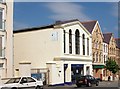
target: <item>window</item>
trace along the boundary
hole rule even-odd
[[[72,32],[70,28],[69,33],[69,53],[72,54]]]
[[[30,77],[26,78],[28,79],[28,82],[37,82],[35,80]]]
[[[83,55],[85,55],[85,35],[83,33],[82,37],[83,41]]]
[[[66,40],[65,42],[66,39],[65,38],[66,34],[65,36],[65,31],[64,29],[63,33],[64,45],[64,54],[66,51],[66,46],[65,48],[66,44]]]
[[[20,78],[11,78],[4,84],[16,83],[18,83],[20,80]]]
[[[99,62],[103,61],[101,59],[101,52],[99,55]]]
[[[106,58],[104,54],[104,64],[106,62]]]
[[[108,49],[106,44],[106,53],[107,52],[108,52],[107,48]]]
[[[89,38],[87,38],[87,55],[89,55]]]
[[[5,53],[5,43],[4,36],[0,36],[0,57],[4,57]]]
[[[1,3],[5,2],[5,0],[0,0],[0,4]]]
[[[3,63],[0,63],[0,68],[3,67]]]
[[[27,78],[25,77],[23,77],[20,83],[27,83]]]
[[[98,62],[98,53],[96,53],[96,62]]]
[[[93,62],[95,62],[95,53],[93,53]]]
[[[80,44],[79,36],[80,34],[78,28],[75,33],[75,44],[76,54],[80,54],[80,45],[79,42]]]
[[[4,29],[5,21],[4,23],[4,19],[3,16],[4,18],[3,14],[4,15],[3,11],[4,11],[1,7],[0,10],[0,29]]]
[[[105,51],[105,43],[104,45],[104,53]]]
[[[96,45],[96,49],[98,49],[99,45],[97,40]]]

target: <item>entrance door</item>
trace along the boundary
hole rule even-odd
[[[84,74],[83,68],[83,64],[72,64],[71,67],[71,71],[72,73],[71,78],[73,83],[75,83],[77,77],[79,77],[79,76]]]

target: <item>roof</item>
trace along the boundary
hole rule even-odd
[[[92,32],[97,21],[98,20],[91,20],[93,21],[89,21],[81,22],[84,27],[91,33],[92,33]]]
[[[37,30],[50,28],[54,28],[54,26],[63,24],[76,21],[80,21],[77,19],[72,19],[74,20],[61,21],[57,21],[53,24],[48,25],[44,26],[36,27],[27,28],[16,30],[15,29],[14,33],[26,32],[33,31]]]
[[[104,38],[103,41],[104,42],[108,44],[109,44],[112,34],[113,33],[103,33]]]
[[[42,29],[53,28],[54,26],[54,24],[52,24],[50,25],[38,27],[34,27],[21,29],[13,31],[15,33],[26,32],[38,30]]]
[[[120,50],[120,38],[115,38],[117,48],[119,48]]]

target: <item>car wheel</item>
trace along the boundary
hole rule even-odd
[[[44,89],[42,88],[39,86],[38,86],[34,89]]]
[[[89,81],[87,85],[89,87],[91,87],[91,83]]]
[[[96,86],[100,85],[99,84],[99,82],[96,82]]]

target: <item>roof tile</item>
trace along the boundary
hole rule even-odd
[[[107,42],[105,43],[109,44],[112,34],[113,33],[103,33],[104,38],[103,41],[103,42]]]
[[[92,33],[92,32],[97,21],[98,20],[93,20],[91,21],[81,22],[86,29],[91,33]]]

